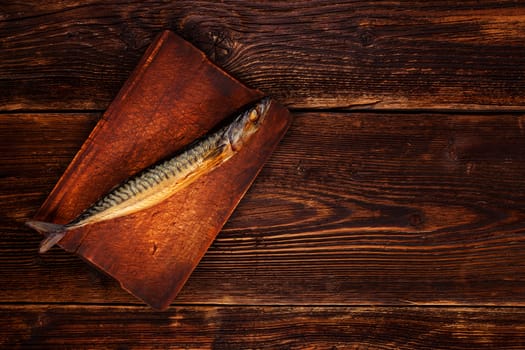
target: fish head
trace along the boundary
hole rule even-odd
[[[251,138],[251,136],[257,132],[266,118],[271,102],[269,98],[264,98],[255,105],[237,117],[228,129],[228,139],[233,150],[237,150],[241,148],[244,143]]]

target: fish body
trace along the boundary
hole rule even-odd
[[[46,236],[40,247],[40,253],[45,252],[61,240],[68,231],[91,224],[132,214],[151,207],[163,201],[190,184],[203,175],[211,171],[235,155],[243,146],[259,129],[264,120],[269,108],[270,100],[266,97],[244,112],[235,117],[232,122],[198,140],[181,152],[169,159],[148,168],[119,185],[87,209],[71,222],[63,225],[37,221],[29,221],[25,224]]]

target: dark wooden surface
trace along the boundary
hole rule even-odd
[[[418,348],[425,349],[494,349],[494,344],[503,349],[524,349],[525,339],[516,337],[516,325],[522,323],[525,312],[522,308],[474,308],[454,307],[448,308],[422,307],[334,307],[210,306],[177,306],[164,313],[154,313],[142,307],[130,306],[71,306],[36,306],[31,309],[19,306],[7,306],[0,308],[3,316],[0,320],[0,334],[7,347],[21,344],[24,348],[47,349],[63,348],[65,344],[74,348],[140,349],[145,348],[176,348],[251,349],[303,349],[315,348],[342,349],[346,348],[365,349],[369,348],[392,349]]]
[[[3,283],[0,293],[0,344],[4,347],[58,348],[63,347],[136,348],[142,347],[233,348],[523,348],[525,327],[525,46],[525,7],[512,1],[422,2],[350,2],[343,4],[308,2],[253,4],[249,2],[161,2],[114,4],[66,2],[0,4],[0,274]],[[291,129],[167,313],[157,313],[142,306],[111,279],[60,248],[38,257],[39,236],[22,225],[40,206],[155,35],[162,29],[172,29],[206,52],[211,59],[250,86],[270,94],[289,106],[295,116]]]
[[[159,1],[129,1],[124,4],[107,4],[101,1],[52,1],[5,2],[1,7],[0,105],[4,109],[104,109],[114,97],[156,34],[163,29],[171,29],[187,38],[229,72],[251,87],[260,89],[293,108],[347,108],[353,106],[387,109],[441,108],[482,109],[520,109],[524,107],[525,73],[523,39],[525,35],[525,5],[515,1],[462,1],[460,5],[446,1],[350,1],[342,4],[335,1],[286,1],[261,4],[249,1],[179,1],[175,3]]]

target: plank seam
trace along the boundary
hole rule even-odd
[[[525,305],[515,305],[475,304],[471,305],[467,304],[299,304],[295,303],[289,304],[248,304],[244,303],[238,304],[204,303],[184,303],[178,304],[176,303],[169,306],[167,312],[170,308],[189,307],[200,307],[251,308],[265,307],[272,308],[308,307],[315,308],[388,308],[411,309],[415,308],[438,309],[525,309]],[[55,302],[0,302],[0,307],[8,307],[12,306],[29,307],[45,306],[64,307],[130,307],[150,309],[147,305],[139,303],[100,303],[78,302],[71,303]],[[152,312],[158,312],[152,309],[151,309]]]

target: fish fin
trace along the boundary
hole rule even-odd
[[[65,236],[67,230],[67,226],[63,225],[45,222],[39,221],[29,221],[24,224],[34,229],[47,237],[41,242],[39,252],[44,253],[46,252],[57,243]]]
[[[220,156],[224,151],[224,150],[227,146],[227,144],[222,144],[213,149],[207,154],[205,155],[205,159],[215,158]]]
[[[46,252],[50,249],[64,237],[66,233],[65,229],[64,231],[60,232],[54,232],[52,233],[42,241],[40,245],[39,252],[41,254]]]

